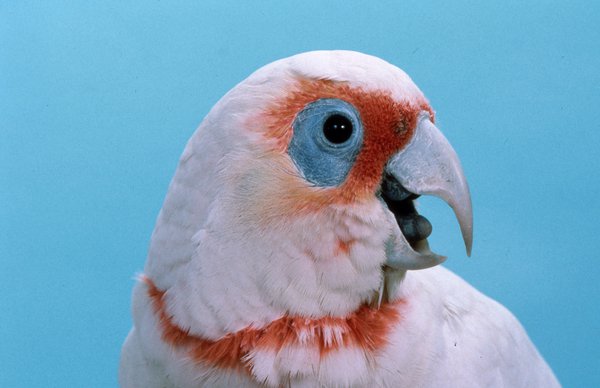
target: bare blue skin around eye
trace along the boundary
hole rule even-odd
[[[336,99],[321,99],[308,104],[296,117],[293,124],[293,135],[288,149],[288,153],[298,169],[307,180],[317,186],[324,187],[340,185],[346,178],[362,146],[363,134],[363,128],[358,111],[350,104],[342,100]],[[353,132],[348,140],[339,144],[330,143],[323,133],[323,126],[326,120],[333,115],[341,115],[349,119],[353,127]]]

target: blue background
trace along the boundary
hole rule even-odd
[[[450,256],[448,266],[514,312],[566,387],[600,386],[599,209],[600,2],[556,1],[369,2],[236,2],[210,1],[168,2],[4,1],[0,2],[0,326],[0,387],[115,387],[120,346],[130,327],[130,294],[134,274],[142,269],[153,225],[184,144],[212,105],[228,90],[260,66],[282,57],[314,49],[351,49],[377,55],[403,68],[427,95],[438,114],[438,123],[460,156],[471,185],[475,215],[475,243],[472,258],[465,258],[456,222],[447,206],[434,198],[422,201],[422,212],[434,223],[433,248]]]

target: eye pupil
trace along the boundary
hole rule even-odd
[[[351,137],[353,130],[353,126],[351,121],[346,117],[342,115],[336,114],[328,118],[325,122],[323,126],[323,131],[325,138],[329,141],[334,144],[340,144],[345,142]]]

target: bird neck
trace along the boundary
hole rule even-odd
[[[366,303],[376,306],[384,298],[380,298],[383,282],[387,285],[386,293],[395,292],[400,276],[396,274],[384,277],[382,267],[386,260],[385,244],[389,231],[380,203],[376,201],[349,208],[328,208],[316,214],[308,214],[286,220],[285,227],[275,223],[249,227],[246,223],[221,223],[222,217],[216,217],[201,231],[195,235],[196,249],[190,261],[172,273],[170,280],[152,271],[145,271],[166,294],[167,308],[179,327],[189,328],[190,333],[208,338],[219,338],[229,333],[236,332],[248,326],[263,327],[284,316],[315,318],[348,316]],[[395,300],[387,295],[385,301]]]
[[[197,363],[223,369],[235,369],[251,375],[257,361],[263,361],[257,355],[264,353],[269,355],[278,354],[283,350],[288,352],[313,348],[318,351],[317,361],[344,350],[359,351],[370,357],[387,344],[390,332],[402,318],[405,301],[401,299],[391,302],[385,302],[376,308],[366,304],[361,305],[358,309],[342,317],[309,318],[300,316],[285,315],[259,328],[249,326],[216,339],[212,339],[190,333],[188,329],[184,329],[175,322],[167,309],[168,300],[165,291],[158,288],[150,278],[142,275],[141,279],[145,286],[153,311],[158,322],[161,338],[175,349],[185,352],[191,360]]]

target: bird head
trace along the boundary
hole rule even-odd
[[[434,123],[434,113],[420,90],[402,70],[380,59],[351,51],[314,51],[284,59],[261,68],[225,95],[212,109],[186,147],[154,231],[146,272],[164,289],[193,290],[218,322],[221,311],[240,318],[227,331],[288,312],[305,316],[344,315],[380,293],[386,272],[402,272],[435,266],[445,259],[430,250],[427,241],[432,225],[415,210],[414,201],[420,195],[435,195],[448,203],[455,212],[469,254],[472,240],[472,216],[469,190],[456,154]],[[188,301],[179,303],[182,314],[191,314]],[[261,315],[252,312],[262,307]]]

